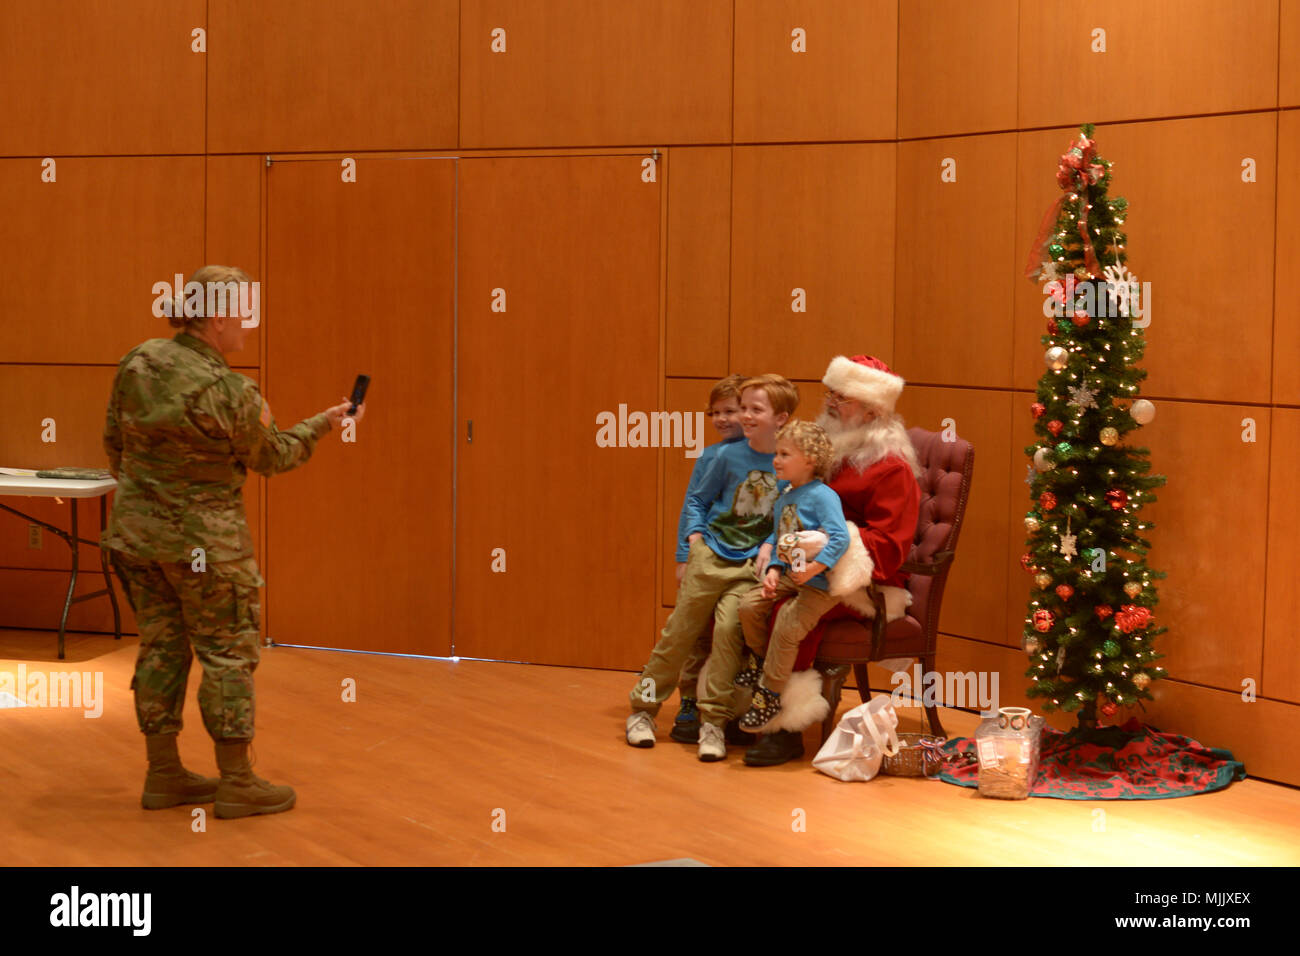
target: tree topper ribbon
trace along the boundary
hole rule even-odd
[[[1105,173],[1105,167],[1096,161],[1095,141],[1080,133],[1079,138],[1058,161],[1057,181],[1062,191],[1079,193],[1081,201],[1077,227],[1082,239],[1086,268],[1094,275],[1100,275],[1101,269],[1088,233],[1086,192],[1088,186],[1097,183]],[[1025,276],[1033,279],[1041,269],[1048,238],[1060,215],[1065,199],[1063,194],[1048,209],[1041,222],[1026,265]]]

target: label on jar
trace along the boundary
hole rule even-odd
[[[1000,755],[995,741],[988,739],[983,739],[978,742],[978,755],[982,767],[995,768],[1000,766]]]

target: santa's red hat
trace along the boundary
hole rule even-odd
[[[884,362],[872,356],[856,355],[851,358],[838,356],[832,359],[822,381],[829,388],[845,396],[889,413],[893,413],[895,404],[902,391],[904,384],[903,378],[892,372]]]

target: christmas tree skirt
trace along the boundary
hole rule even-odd
[[[1124,800],[1172,798],[1214,791],[1245,777],[1245,767],[1226,750],[1206,747],[1187,736],[1163,733],[1132,718],[1122,727],[1106,727],[1090,730],[1075,728],[1064,734],[1050,727],[1043,727],[1039,778],[1030,796],[1077,800],[1115,799]],[[951,784],[973,788],[978,786],[978,762],[947,761],[939,779]],[[974,738],[956,738],[944,744],[944,754],[974,760],[976,751]]]

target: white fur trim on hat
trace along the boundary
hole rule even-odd
[[[892,413],[905,383],[901,376],[862,364],[844,356],[836,356],[830,363],[822,381],[829,388],[849,398]]]

